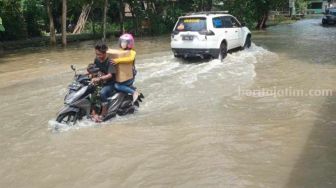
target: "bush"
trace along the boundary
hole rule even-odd
[[[5,32],[1,32],[0,35],[0,40],[9,40],[22,39],[26,39],[28,35],[27,34],[26,24],[22,13],[21,8],[20,1],[12,0],[4,0],[0,2],[0,7],[4,7],[0,10],[0,17],[2,17],[3,21],[3,25],[6,29]]]
[[[43,13],[44,11],[42,6],[40,0],[30,0],[28,1],[24,1],[23,6],[23,14],[26,21],[27,27],[27,32],[30,37],[42,36],[41,35],[41,26],[39,25],[39,21],[42,22],[43,22]]]

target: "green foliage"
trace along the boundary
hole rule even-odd
[[[239,19],[239,21],[246,23],[246,24],[249,28],[253,28],[258,19],[259,13],[260,15],[259,11],[256,11],[257,8],[255,3],[251,0],[237,0],[233,1],[229,1],[225,3],[224,2],[224,7],[221,9],[227,10],[233,15]]]
[[[23,0],[23,13],[27,26],[27,31],[29,36],[33,37],[37,36],[41,36],[41,34],[42,26],[44,22],[44,18],[46,15],[46,13],[42,4],[42,0]]]
[[[306,12],[307,11],[308,1],[309,0],[297,0],[295,1],[296,11],[298,13],[302,13],[302,14]]]
[[[262,19],[264,15],[268,15],[269,10],[274,10],[279,9],[288,8],[288,0],[218,0],[215,2],[222,2],[223,6],[218,8],[220,8],[224,10],[229,10],[229,12],[235,16],[241,21],[246,23],[248,27],[253,28],[255,27],[258,22]],[[307,1],[305,0],[296,0],[299,1]]]
[[[83,33],[94,33],[93,30],[95,30],[95,34],[102,33],[103,28],[102,26],[102,22],[96,22],[88,21],[85,26]],[[114,23],[108,22],[106,26],[106,31],[109,33],[113,33],[119,31],[119,25],[116,23]],[[132,26],[128,26],[128,28],[132,28]],[[132,25],[130,24],[125,24],[128,25]],[[131,22],[126,22],[129,23]]]
[[[271,10],[282,9],[288,6],[288,0],[180,0],[176,1],[158,0],[108,0],[109,4],[107,16],[107,32],[116,32],[120,30],[120,2],[129,4],[134,16],[123,19],[123,25],[126,31],[138,34],[149,34],[153,35],[171,32],[179,16],[189,12],[210,10],[213,6],[218,10],[228,10],[242,22],[246,23],[248,27],[253,28]],[[0,40],[9,40],[24,39],[28,37],[41,36],[42,33],[49,32],[49,21],[46,10],[45,4],[45,0],[0,0],[0,16],[3,21],[3,25],[7,31],[0,33]],[[91,4],[91,11],[85,29],[85,33],[94,33],[98,35],[102,33],[102,25],[104,5],[104,0],[68,0],[67,24],[71,23],[76,24],[80,15],[84,5]],[[56,29],[60,33],[61,27],[62,0],[50,0]],[[296,0],[297,13],[303,13],[307,5],[307,0]],[[146,23],[148,27],[144,27],[144,23]]]
[[[0,32],[1,32],[5,31],[5,27],[4,29],[2,22],[2,18],[0,16]]]
[[[5,31],[0,33],[0,40],[7,40],[22,39],[27,38],[26,22],[25,22],[22,11],[20,2],[16,0],[3,0],[1,1],[0,2],[0,7],[2,7],[2,9],[0,9],[0,17],[2,18],[3,24],[6,30]]]

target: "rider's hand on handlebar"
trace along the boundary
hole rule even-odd
[[[94,84],[98,84],[101,80],[101,78],[99,77],[95,78],[91,78],[93,79],[91,80]]]

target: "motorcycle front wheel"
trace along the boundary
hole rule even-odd
[[[69,112],[63,113],[59,115],[58,116],[56,119],[57,122],[63,124],[71,125],[75,125],[78,119],[78,115],[77,112],[71,111]]]

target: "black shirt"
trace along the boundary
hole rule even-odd
[[[114,65],[111,59],[107,58],[104,62],[99,62],[101,61],[97,58],[95,58],[94,63],[99,70],[105,75],[110,73],[112,74],[112,78],[114,78],[114,74],[116,73],[116,70]],[[109,84],[115,79],[111,79],[107,81],[104,85]]]

